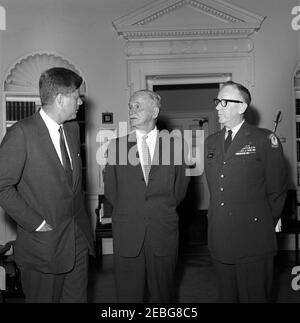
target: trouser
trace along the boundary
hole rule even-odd
[[[257,261],[245,263],[231,264],[224,264],[214,259],[214,267],[216,272],[219,292],[219,301],[225,303],[234,303],[238,302],[245,303],[265,303],[270,301],[273,277],[274,257],[272,256],[267,256]]]
[[[26,303],[83,303],[87,302],[88,263],[88,248],[85,236],[75,224],[76,229],[75,230],[75,264],[71,271],[59,274],[43,273],[36,270],[28,269],[20,267],[22,287],[26,298]]]
[[[156,256],[149,240],[147,232],[146,234],[142,248],[137,257],[124,257],[114,254],[114,269],[117,297],[118,301],[123,303],[128,302],[140,303],[144,302],[145,298],[146,282],[150,293],[151,302],[157,303],[168,302],[172,302],[174,295],[175,274],[177,258],[177,247],[173,255],[163,256]]]

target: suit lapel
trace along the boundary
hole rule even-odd
[[[144,178],[143,169],[142,171],[141,161],[138,150],[137,143],[136,133],[135,131],[131,133],[130,133],[127,138],[128,138],[127,143],[128,147],[127,148],[128,152],[127,156],[129,157],[132,153],[131,154],[130,151],[132,152],[133,149],[136,149],[137,155],[139,160],[138,164],[133,168],[136,170],[138,176],[142,178]],[[131,165],[129,158],[128,157],[127,163],[128,161],[128,165]],[[137,147],[134,147],[135,146]]]
[[[58,156],[54,146],[47,127],[39,113],[38,111],[37,113],[33,115],[33,119],[37,126],[38,132],[38,139],[41,143],[41,147],[45,147],[45,154],[47,154],[49,158],[47,159],[55,165],[57,169],[58,169],[65,174],[64,169]]]
[[[43,147],[46,155],[48,156],[48,161],[53,164],[55,170],[56,168],[60,176],[65,176],[66,178],[66,173],[54,146],[47,127],[42,118],[39,112],[38,112],[33,115],[33,119],[37,126],[38,135],[37,137],[40,142],[40,147]],[[68,141],[68,145],[69,143],[69,139],[67,139]],[[72,154],[72,158],[73,160],[73,156]],[[69,148],[71,151],[70,147]]]
[[[154,152],[150,171],[149,175],[149,179],[152,179],[155,173],[158,169],[160,167],[158,166],[162,164],[161,157],[162,159],[162,147],[161,142],[159,139],[159,132],[157,132],[157,134]],[[136,132],[132,132],[132,133],[128,135],[128,153],[132,147],[137,144]],[[143,179],[144,177],[140,156],[139,158],[139,163],[136,168],[138,173]]]
[[[71,129],[68,124],[64,124],[64,130],[67,142],[72,160],[73,174],[73,189],[75,190],[78,184],[80,176],[79,177],[80,174],[78,156],[76,140],[77,139],[74,133],[73,135]]]
[[[159,131],[157,131],[157,135],[155,145],[154,152],[153,156],[152,163],[149,175],[149,179],[150,177],[152,178],[157,170],[158,170],[159,165],[161,164],[162,152],[161,142],[159,139]]]

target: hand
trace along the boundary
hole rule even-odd
[[[281,219],[279,219],[275,228],[275,232],[281,232],[281,230],[282,224]]]
[[[43,226],[37,231],[40,232],[52,231],[53,229],[49,224],[45,222]]]

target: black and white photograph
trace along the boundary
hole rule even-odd
[[[84,303],[94,307],[81,309],[87,319],[155,319],[200,320],[207,304],[236,303],[300,303],[300,1],[294,0],[0,0],[0,304],[1,309],[8,303]]]

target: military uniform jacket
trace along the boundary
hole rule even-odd
[[[276,242],[275,225],[281,214],[287,191],[287,172],[281,144],[274,134],[268,130],[255,127],[244,122],[233,140],[226,153],[224,152],[225,128],[218,132],[208,137],[205,143],[205,170],[210,192],[210,204],[208,212],[208,245],[213,258],[224,263],[231,263],[248,262],[268,254],[275,253],[277,248]]]
[[[180,139],[176,138],[168,147],[164,146],[164,150],[170,149],[170,161],[167,165],[162,161],[163,146],[158,133],[154,153],[151,169],[149,175],[148,186],[145,182],[141,165],[139,161],[136,138],[135,132],[127,136],[112,140],[109,146],[108,153],[108,163],[105,169],[104,179],[105,191],[105,195],[113,207],[112,221],[113,225],[114,253],[126,257],[136,257],[142,248],[146,232],[155,254],[161,256],[172,255],[176,256],[178,247],[178,216],[176,208],[185,196],[189,179],[186,175],[186,166],[184,162],[180,165],[175,165],[173,157],[174,155],[174,147],[180,145]],[[128,159],[133,155],[137,156],[136,164],[132,164]]]

